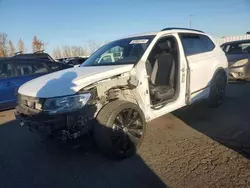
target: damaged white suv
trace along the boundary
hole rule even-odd
[[[142,142],[147,122],[201,99],[208,99],[210,106],[218,106],[223,101],[228,79],[228,63],[224,53],[210,36],[201,31],[181,28],[166,28],[159,32],[136,35],[111,42],[105,45],[98,50],[80,67],[68,69],[46,75],[30,81],[21,86],[18,91],[18,103],[15,114],[20,121],[22,126],[27,125],[31,130],[45,131],[49,134],[61,140],[69,140],[76,139],[92,132],[97,145],[107,154],[116,158],[124,158],[133,155]]]

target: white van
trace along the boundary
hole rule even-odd
[[[181,28],[166,28],[159,32],[140,34],[113,41],[97,50],[81,67],[72,68],[49,74],[32,80],[21,86],[19,90],[18,105],[15,113],[17,118],[21,120],[21,126],[27,125],[32,129],[43,130],[61,140],[76,139],[91,131],[98,146],[108,155],[117,158],[125,158],[134,154],[142,141],[145,133],[147,122],[201,99],[208,99],[210,105],[215,107],[221,104],[224,98],[228,77],[228,64],[225,54],[210,36],[201,31]],[[99,59],[106,54],[117,54],[109,58]]]

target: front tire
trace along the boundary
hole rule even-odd
[[[121,100],[117,100],[110,103],[103,107],[97,116],[96,121],[93,132],[96,143],[103,152],[109,156],[116,159],[121,159],[129,157],[135,154],[140,145],[143,139],[146,127],[146,124],[144,114],[137,104]]]
[[[226,92],[227,80],[226,76],[221,72],[217,74],[216,74],[213,80],[212,81],[210,88],[209,101],[209,107],[215,108],[219,106],[223,103],[225,96]]]

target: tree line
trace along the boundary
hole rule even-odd
[[[71,45],[66,45],[61,47],[57,47],[53,49],[52,54],[53,57],[57,59],[61,58],[72,57],[82,56],[86,56],[91,54],[103,45],[104,44],[97,43],[94,41],[89,41],[88,40],[87,45],[83,46]]]
[[[90,55],[91,54],[101,46],[104,44],[97,43],[94,41],[88,41],[86,46],[68,45],[63,46],[54,48],[52,51],[52,55],[55,59],[71,57],[82,56]],[[27,53],[28,51],[26,45],[25,47],[24,41],[20,38],[15,46],[12,41],[8,39],[8,35],[4,32],[0,32],[0,57],[7,57],[14,56],[17,52],[22,54],[23,53]],[[36,36],[34,36],[32,42],[32,51],[35,52],[45,50],[46,44]]]

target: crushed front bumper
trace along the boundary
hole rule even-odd
[[[69,113],[65,114],[55,115],[50,115],[38,110],[32,109],[23,105],[18,105],[15,111],[15,115],[16,119],[20,121],[20,125],[26,127],[28,127],[30,131],[37,132],[55,137],[58,137],[59,139],[64,141],[68,139],[75,139],[90,131],[91,127],[90,124],[91,118],[89,118],[88,113],[84,113],[84,111],[86,111],[90,112],[90,110],[88,109],[81,110],[80,112]]]
[[[248,63],[247,65],[239,67],[229,67],[229,79],[234,80],[241,79],[245,80],[243,79],[249,79],[250,77],[250,66]]]
[[[20,125],[23,126],[27,127],[32,131],[36,131],[47,134],[51,134],[54,132],[53,131],[65,128],[67,128],[67,117],[62,115],[60,116],[50,116],[39,111],[38,110],[30,109],[24,106],[17,106],[15,112],[14,112],[16,119],[20,121]]]

